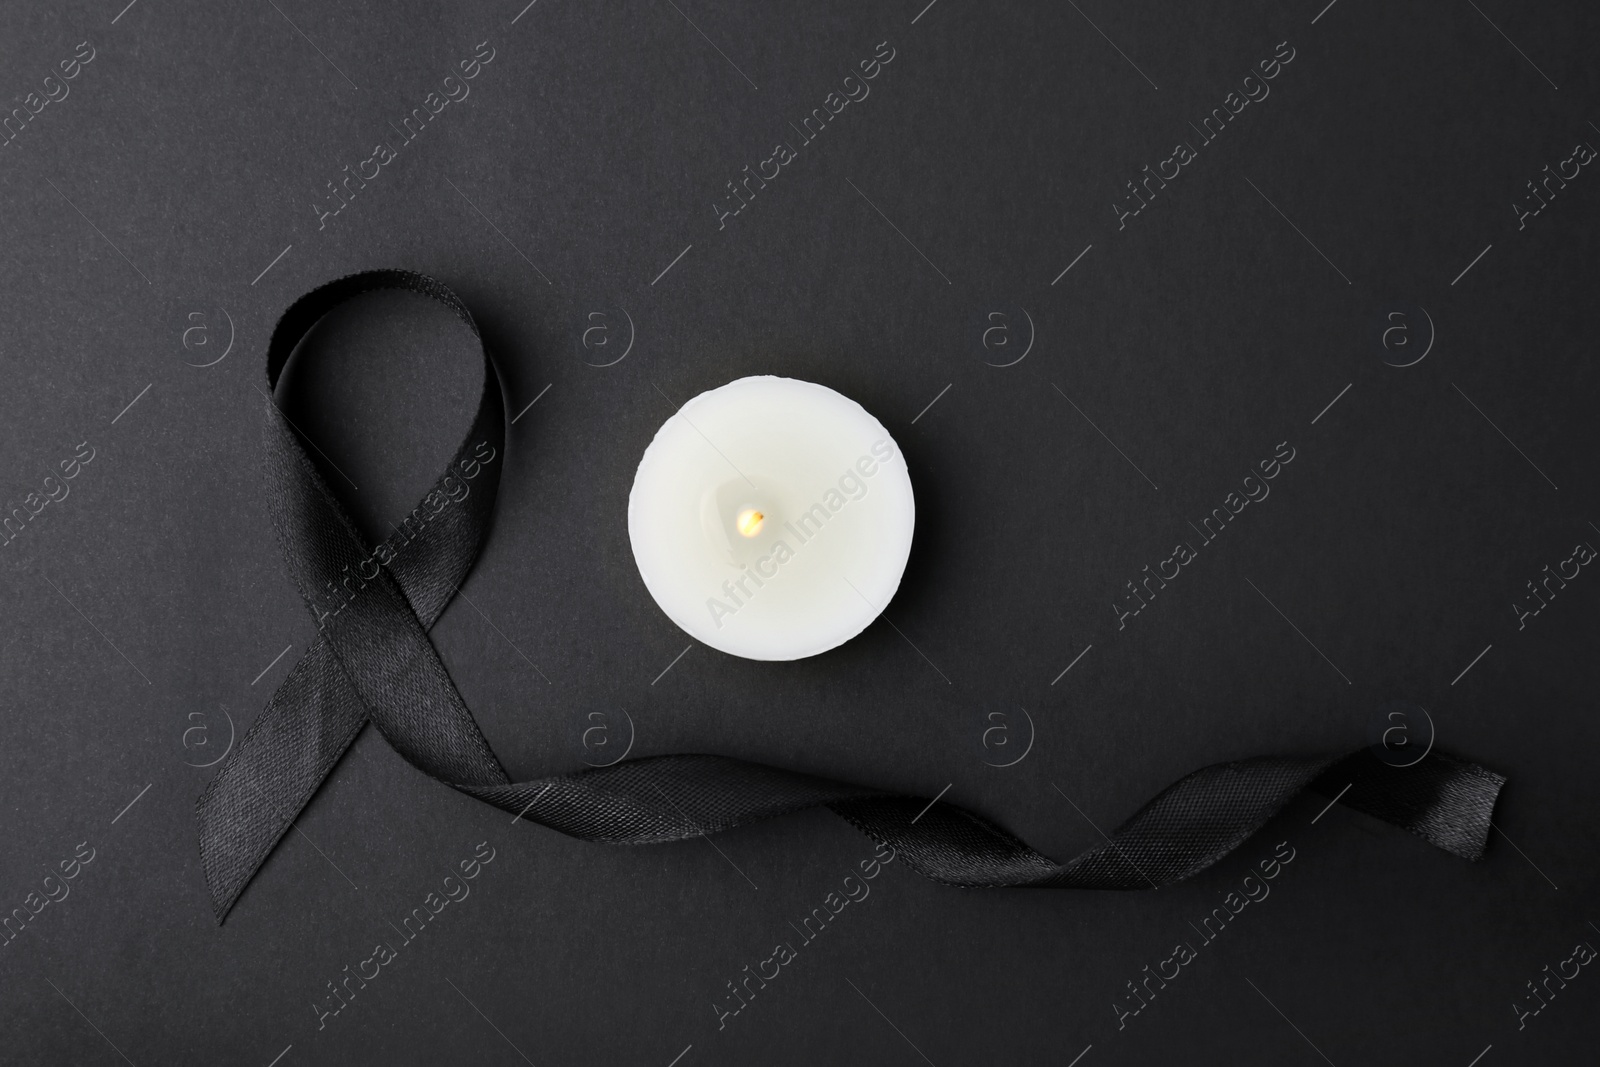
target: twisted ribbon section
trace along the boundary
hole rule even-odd
[[[269,508],[290,571],[319,629],[319,638],[303,655],[200,796],[197,807],[202,865],[219,923],[369,719],[406,762],[445,784],[524,819],[584,840],[626,845],[678,841],[821,805],[893,849],[904,864],[933,880],[961,887],[1157,888],[1188,877],[1225,857],[1300,792],[1314,788],[1467,859],[1481,858],[1503,776],[1438,752],[1411,767],[1391,767],[1368,751],[1313,757],[1260,757],[1203,767],[1164,789],[1098,846],[1058,864],[984,817],[961,808],[722,756],[698,754],[656,756],[570,774],[514,783],[502,768],[427,637],[470,569],[488,534],[504,446],[504,407],[496,369],[484,350],[482,393],[472,426],[444,472],[411,515],[383,543],[370,548],[304,450],[292,424],[274,404],[267,404],[265,440]],[[268,345],[267,383],[274,390],[294,347],[329,310],[358,294],[381,289],[407,290],[442,302],[478,337],[472,315],[449,288],[419,273],[386,269],[348,276],[312,291],[286,310]]]

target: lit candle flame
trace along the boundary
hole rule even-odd
[[[756,536],[762,528],[765,517],[761,511],[753,509],[747,509],[740,512],[736,519],[736,525],[739,532],[743,537],[750,538]]]

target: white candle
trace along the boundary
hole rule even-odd
[[[910,551],[916,513],[905,460],[886,428],[857,403],[819,384],[772,376],[743,378],[694,397],[663,425],[640,461],[629,500],[629,533],[634,556],[647,589],[664,612],[692,637],[729,654],[760,660],[792,660],[824,652],[860,633],[881,611],[897,589]]]

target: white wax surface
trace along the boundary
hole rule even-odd
[[[772,375],[742,378],[693,398],[662,426],[640,462],[629,499],[629,532],[634,556],[647,589],[664,612],[691,636],[721,651],[756,660],[792,660],[825,652],[858,634],[880,613],[898,587],[909,553],[916,514],[905,461],[887,430],[859,404],[822,385]],[[753,510],[762,514],[759,530],[750,538],[740,533],[739,516]]]

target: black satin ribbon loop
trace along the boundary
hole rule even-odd
[[[1504,777],[1437,751],[1411,768],[1390,767],[1364,749],[1349,755],[1253,758],[1201,768],[1165,789],[1113,832],[1105,843],[1058,864],[992,822],[962,808],[712,754],[664,755],[525,782],[510,781],[426,636],[474,564],[489,532],[504,447],[504,405],[494,365],[484,350],[483,387],[473,425],[432,491],[380,546],[368,546],[275,403],[266,405],[265,445],[269,508],[290,571],[320,631],[197,801],[202,865],[219,923],[368,720],[411,765],[445,784],[520,817],[577,838],[613,844],[650,844],[688,839],[823,805],[869,836],[892,846],[906,865],[933,880],[961,887],[1157,888],[1191,876],[1227,855],[1304,790],[1318,790],[1464,858],[1479,859],[1486,846],[1490,817]],[[448,287],[411,271],[384,270],[343,277],[304,296],[284,313],[268,346],[267,383],[274,389],[295,346],[328,311],[358,294],[386,288],[410,291],[441,301],[478,337],[472,315]]]

